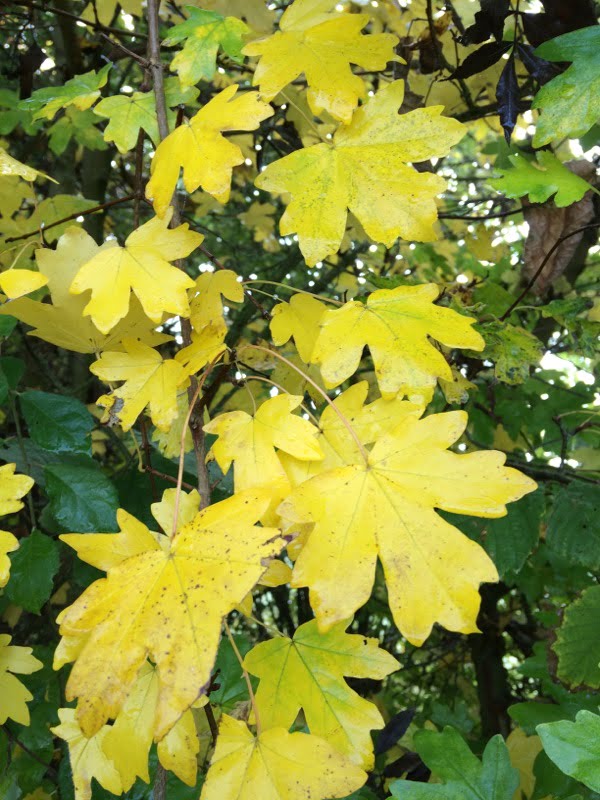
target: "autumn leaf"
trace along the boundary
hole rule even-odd
[[[356,64],[369,72],[384,70],[389,62],[398,60],[394,50],[398,40],[394,34],[384,33],[365,35],[360,32],[370,22],[367,14],[335,13],[336,0],[295,0],[285,11],[280,20],[280,30],[274,34],[247,44],[242,51],[245,55],[261,57],[254,72],[253,84],[259,86],[261,95],[270,101],[286,86],[304,74],[308,84],[308,102],[314,114],[318,117],[324,109],[336,119],[349,123],[359,100],[365,98],[366,90],[363,80],[352,73],[350,64]]]
[[[339,309],[328,310],[321,321],[321,330],[312,355],[313,361],[319,364],[325,385],[329,388],[338,386],[357,371],[365,345],[369,345],[381,394],[386,398],[399,392],[408,395],[423,395],[429,399],[438,378],[452,380],[451,369],[443,355],[430,341],[430,337],[448,347],[482,350],[485,344],[480,334],[472,328],[475,320],[434,304],[440,290],[434,283],[414,286],[401,286],[391,290],[381,289],[370,294],[365,304],[352,300]]]
[[[282,452],[278,453],[280,460],[292,485],[297,486],[314,476],[331,469],[360,461],[361,455],[359,444],[365,446],[372,444],[383,435],[401,425],[408,416],[420,417],[423,408],[396,397],[389,400],[380,398],[369,404],[365,405],[369,386],[365,380],[351,386],[335,398],[332,405],[327,405],[320,416],[317,442],[325,457],[317,461],[300,460],[289,454]]]
[[[465,127],[455,120],[441,116],[442,106],[422,108],[399,115],[404,95],[404,81],[398,80],[381,89],[356,111],[348,125],[340,126],[331,141],[304,148],[268,165],[255,181],[256,187],[272,192],[292,194],[292,200],[280,220],[280,231],[283,236],[297,233],[301,250],[308,265],[312,266],[338,250],[344,236],[348,209],[356,216],[369,237],[390,247],[399,236],[408,240],[431,241],[437,238],[433,228],[437,213],[434,197],[444,191],[446,184],[442,177],[426,172],[418,172],[408,164],[447,155],[451,147],[464,137]]]
[[[15,676],[15,674],[23,674],[27,675],[40,670],[43,666],[42,662],[32,656],[32,648],[11,645],[11,636],[6,634],[0,634],[0,726],[4,724],[9,718],[22,725],[30,725],[30,716],[27,703],[33,699],[33,695],[29,691]]]
[[[317,429],[307,420],[292,413],[302,402],[302,396],[281,394],[264,401],[253,417],[243,411],[234,411],[220,415],[203,427],[206,432],[219,436],[210,451],[224,473],[228,471],[233,461],[235,491],[261,486],[270,487],[274,494],[284,496],[289,485],[277,451],[286,452],[301,460],[313,461],[323,459],[321,449],[316,441]]]
[[[130,429],[144,409],[148,406],[152,421],[159,430],[166,431],[178,414],[178,390],[188,384],[188,374],[178,361],[171,359],[163,359],[156,350],[136,340],[127,338],[122,341],[124,352],[105,351],[90,367],[90,371],[106,382],[125,381],[122,386],[114,390],[113,396],[120,399],[122,403],[117,413],[119,419],[124,430]]]
[[[92,111],[99,116],[110,120],[104,131],[104,141],[114,142],[119,152],[125,153],[135,147],[139,131],[142,128],[156,146],[160,141],[155,104],[154,91],[138,92],[129,95],[121,94],[108,97],[100,101]],[[198,90],[189,87],[182,88],[177,78],[169,78],[164,81],[165,100],[167,107],[171,107],[192,102],[198,96]],[[168,124],[173,128],[176,118],[176,112],[168,111]]]
[[[188,19],[170,28],[168,38],[163,42],[166,47],[185,41],[184,47],[177,52],[170,65],[171,70],[177,72],[182,85],[187,86],[195,85],[201,80],[210,81],[216,70],[216,59],[219,48],[235,61],[240,62],[244,60],[241,51],[244,37],[251,31],[242,20],[232,16],[225,17],[217,13],[187,5]]]
[[[257,92],[248,92],[236,97],[237,85],[231,85],[214,97],[189,121],[185,121],[160,143],[153,158],[151,168],[151,178],[146,187],[146,197],[152,201],[157,215],[162,216],[166,213],[182,169],[184,187],[189,194],[200,187],[222,203],[228,202],[233,168],[243,163],[244,157],[239,146],[225,139],[222,133],[226,131],[249,131],[257,129],[260,122],[273,114],[272,108],[260,100]]]
[[[309,294],[297,293],[292,296],[289,302],[278,303],[272,310],[272,318],[270,322],[270,328],[274,344],[280,346],[284,344],[292,337],[301,359],[307,364],[311,362],[315,346],[319,333],[319,328],[328,306]]]
[[[283,727],[270,728],[255,738],[242,720],[222,715],[216,747],[202,792],[200,800],[255,800],[260,797],[266,800],[322,800],[347,796],[364,784],[367,775],[321,738],[303,733],[290,733]]]
[[[103,739],[102,748],[107,757],[113,762],[120,776],[123,792],[128,791],[133,785],[137,777],[149,784],[148,758],[153,739],[154,721],[159,691],[159,678],[155,669],[149,664],[144,664],[140,670],[136,683],[115,722],[109,729]],[[168,734],[158,745],[159,760],[163,763],[161,752],[166,749],[168,765],[182,781],[194,786],[197,771],[196,754],[199,749],[199,743],[195,731],[192,711],[188,710],[182,716]],[[170,736],[181,745],[177,759],[169,757],[171,749],[166,741]]]
[[[57,183],[56,181],[45,174],[26,165],[11,156],[4,148],[0,147],[0,177],[9,176],[17,176],[22,178],[27,181],[33,181],[39,176]]]
[[[349,617],[370,598],[378,555],[383,565],[392,615],[402,634],[413,644],[422,645],[436,621],[450,630],[466,633],[477,631],[476,620],[480,602],[479,583],[498,581],[497,570],[483,549],[435,513],[435,509],[491,518],[505,516],[505,505],[536,489],[536,483],[516,470],[504,467],[505,454],[493,451],[460,455],[446,450],[464,433],[468,415],[458,411],[416,419],[409,415],[400,426],[378,440],[365,461],[334,468],[303,483],[278,507],[279,514],[291,525],[311,522],[315,524],[296,562],[291,586],[309,586],[312,606],[322,632]]]
[[[48,281],[47,277],[38,272],[27,269],[15,269],[13,268],[0,273],[0,290],[10,299],[15,299],[38,289],[46,285]]]
[[[190,292],[190,318],[193,328],[199,332],[206,326],[221,323],[224,327],[223,306],[222,297],[237,303],[243,302],[244,296],[244,289],[236,273],[231,270],[217,270],[204,272],[196,279],[195,286]]]
[[[285,544],[274,529],[254,526],[270,502],[269,492],[249,491],[234,496],[201,511],[170,540],[166,535],[157,538],[139,523],[130,525],[127,517],[121,536],[131,554],[109,567],[107,577],[91,584],[75,603],[59,614],[60,634],[83,641],[68,681],[66,695],[68,700],[78,699],[78,719],[86,736],[95,734],[108,718],[116,717],[131,691],[141,667],[149,657],[157,668],[160,686],[154,728],[154,739],[160,740],[208,686],[220,636],[222,618],[238,604],[264,573],[267,559],[278,554]],[[87,547],[111,550],[111,535],[86,534]],[[63,534],[63,540],[78,549],[81,540]]]
[[[192,375],[197,373],[205,366],[227,351],[224,341],[227,331],[224,324],[217,323],[204,326],[199,332],[193,331],[190,344],[178,351],[175,357],[176,362],[183,365],[187,374]]]
[[[76,710],[71,708],[60,708],[58,712],[60,724],[51,728],[52,733],[67,742],[75,792],[75,800],[92,800],[92,780],[96,780],[101,786],[114,794],[120,795],[123,791],[120,775],[115,765],[104,753],[103,746],[106,737],[110,730],[108,725],[101,727],[99,731],[89,738],[83,733],[76,719]]]
[[[374,766],[373,748],[370,730],[384,727],[384,721],[376,706],[358,695],[344,680],[344,676],[374,680],[381,680],[399,667],[397,660],[378,647],[378,641],[361,635],[344,633],[349,621],[344,621],[333,627],[326,633],[319,633],[316,621],[312,620],[298,627],[293,638],[277,637],[258,644],[246,655],[244,663],[247,670],[261,679],[256,695],[256,701],[263,728],[282,727],[289,730],[302,708],[310,732],[324,739],[353,762],[368,770]]]
[[[20,108],[31,111],[34,120],[41,119],[51,120],[60,109],[73,105],[80,110],[87,110],[100,95],[100,89],[106,84],[112,64],[108,63],[97,72],[91,71],[74,77],[61,86],[51,86],[33,91],[32,96],[20,102]]]
[[[21,499],[28,493],[34,484],[34,480],[27,475],[15,474],[16,467],[16,463],[8,463],[0,467],[0,515],[12,514],[18,512],[24,505]]]
[[[13,552],[19,548],[19,540],[11,533],[4,530],[0,530],[0,588],[5,587],[9,581],[11,562],[8,553]]]
[[[190,230],[187,222],[171,230],[168,226],[172,215],[171,208],[163,218],[155,217],[130,234],[123,247],[117,245],[102,250],[80,268],[70,287],[71,294],[79,294],[91,289],[91,297],[83,311],[84,315],[89,315],[98,329],[106,334],[126,316],[130,306],[130,291],[135,292],[147,316],[155,323],[160,323],[165,312],[189,317],[187,289],[194,285],[193,281],[187,274],[170,263],[191,253],[204,240],[202,235]]]
[[[41,248],[36,251],[36,259],[40,272],[47,277],[52,303],[43,303],[27,298],[18,299],[0,307],[0,314],[9,314],[35,328],[29,334],[45,340],[59,347],[81,353],[96,353],[104,349],[118,348],[122,339],[126,337],[134,337],[149,345],[157,345],[169,340],[169,336],[153,331],[154,325],[144,314],[136,297],[131,298],[130,309],[125,318],[106,335],[100,333],[91,320],[83,316],[83,310],[87,302],[83,297],[70,294],[69,287],[73,279],[81,267],[110,244],[99,247],[90,235],[80,228],[72,226],[59,239],[56,250]]]

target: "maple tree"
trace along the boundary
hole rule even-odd
[[[600,796],[600,462],[598,456],[598,273],[599,187],[598,17],[590,0],[452,0],[287,0],[279,4],[256,0],[81,0],[71,3],[2,0],[0,128],[0,797],[10,800],[298,800],[416,798],[459,800],[593,800]]]

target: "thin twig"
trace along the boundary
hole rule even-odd
[[[225,630],[231,644],[233,650],[242,670],[247,687],[254,715],[255,723],[257,731],[257,735],[260,736],[261,732],[261,726],[259,714],[254,693],[249,675],[243,664],[243,659],[237,646],[228,624],[225,619],[224,624]]]
[[[92,29],[106,32],[121,36],[128,36],[132,38],[143,39],[147,39],[146,35],[132,31],[125,30],[103,25],[102,23],[89,21],[77,15],[59,8],[51,7],[45,4],[33,2],[30,0],[13,0],[12,5],[23,6],[66,17],[81,23]]]

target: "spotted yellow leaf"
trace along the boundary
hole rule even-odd
[[[104,381],[124,381],[123,385],[115,389],[112,396],[123,401],[115,412],[124,430],[129,430],[143,410],[148,406],[151,419],[157,428],[166,432],[178,413],[178,390],[188,384],[188,374],[178,361],[163,358],[156,350],[134,339],[123,339],[124,352],[105,351],[90,367],[90,371]]]
[[[293,295],[289,302],[281,302],[273,308],[270,326],[274,344],[280,346],[284,344],[292,337],[301,359],[307,364],[311,362],[321,322],[328,306],[310,295],[302,293],[298,293]]]
[[[28,298],[20,298],[0,306],[0,314],[9,314],[34,327],[30,334],[65,349],[81,353],[96,353],[105,349],[118,349],[124,336],[134,337],[149,345],[157,345],[169,340],[169,336],[154,331],[155,324],[144,314],[136,296],[131,297],[129,313],[107,335],[101,334],[89,317],[82,316],[86,301],[83,296],[70,294],[69,287],[81,267],[105,249],[114,245],[107,243],[100,248],[90,235],[80,228],[72,226],[59,238],[56,250],[41,248],[36,251],[36,260],[40,272],[47,276],[52,303],[38,302]]]
[[[417,419],[408,415],[401,425],[379,438],[365,459],[324,472],[298,486],[277,510],[288,523],[313,523],[314,526],[295,563],[292,585],[310,587],[311,604],[322,632],[349,617],[369,599],[374,580],[377,557],[382,561],[391,612],[398,628],[409,641],[417,645],[424,643],[436,621],[450,630],[466,633],[477,631],[476,620],[480,602],[479,583],[498,581],[497,569],[483,549],[438,515],[434,509],[490,518],[505,516],[507,504],[536,489],[536,483],[515,469],[504,467],[505,454],[494,451],[459,454],[446,450],[461,437],[467,422],[467,414],[459,411]]]
[[[344,676],[376,680],[381,680],[399,668],[397,660],[378,647],[378,641],[359,635],[346,633],[347,619],[321,634],[314,619],[297,628],[293,638],[277,637],[258,644],[245,656],[244,665],[250,673],[260,678],[256,699],[261,725],[266,728],[280,726],[289,730],[301,708],[310,732],[324,739],[352,761],[365,769],[372,769],[374,762],[373,748],[370,730],[384,727],[384,721],[376,705],[359,696],[344,680]]]
[[[168,227],[172,214],[171,208],[162,218],[153,218],[129,235],[123,247],[116,245],[102,250],[81,266],[70,286],[71,293],[78,295],[90,289],[91,296],[82,313],[90,316],[94,324],[103,333],[107,333],[126,317],[130,307],[130,294],[132,290],[138,298],[146,315],[155,323],[161,323],[164,312],[189,317],[188,289],[194,285],[192,278],[169,262],[188,256],[203,240],[203,235],[190,230],[187,222],[172,230]]]
[[[398,115],[404,94],[404,81],[397,80],[381,89],[356,111],[348,125],[340,126],[331,141],[304,148],[268,165],[255,181],[257,187],[271,192],[291,194],[292,200],[280,220],[280,233],[285,236],[296,233],[306,262],[310,266],[337,252],[344,236],[348,209],[354,214],[370,238],[389,247],[400,237],[410,240],[431,241],[437,238],[433,226],[437,216],[435,199],[446,187],[445,179],[428,172],[418,172],[408,164],[447,155],[451,147],[462,139],[467,129],[458,121],[441,116],[442,106],[422,108]]]
[[[337,386],[354,374],[359,366],[365,345],[369,345],[381,394],[385,397],[394,395],[399,392],[408,395],[423,395],[429,399],[438,378],[452,381],[451,369],[443,355],[429,339],[433,339],[448,347],[482,350],[485,344],[480,334],[472,328],[475,320],[434,304],[440,290],[434,283],[414,286],[401,286],[391,290],[378,290],[369,295],[367,302],[350,301],[341,308],[327,311],[322,320],[320,334],[313,351],[313,361],[319,364],[325,385],[329,388]]]
[[[162,216],[166,213],[182,169],[183,173],[183,183],[187,192],[191,193],[200,187],[224,204],[229,198],[233,167],[244,163],[244,156],[239,146],[225,139],[222,133],[228,131],[248,131],[257,129],[260,122],[273,114],[272,108],[260,100],[257,92],[248,92],[236,97],[237,85],[231,85],[210,100],[195,116],[178,127],[161,142],[156,151],[151,164],[151,178],[146,187],[146,197],[152,200],[157,215]]]
[[[197,373],[205,366],[226,352],[227,348],[224,342],[227,330],[224,324],[218,322],[214,324],[208,324],[198,331],[194,330],[192,333],[191,342],[188,346],[178,351],[175,357],[177,363],[183,365],[187,374],[192,375]]]
[[[367,14],[335,13],[336,0],[295,0],[282,15],[278,31],[272,35],[247,44],[243,50],[244,55],[261,57],[254,72],[253,84],[259,86],[261,95],[270,101],[286,86],[304,74],[308,84],[308,103],[317,117],[324,110],[337,119],[348,124],[359,100],[366,96],[366,88],[363,80],[352,72],[350,64],[356,64],[368,71],[384,70],[388,62],[398,60],[393,49],[399,40],[395,35],[387,33],[365,35],[360,33],[370,20]]]
[[[92,800],[92,780],[96,780],[101,786],[116,795],[122,794],[123,789],[119,773],[114,763],[104,752],[103,745],[106,737],[110,730],[108,725],[103,726],[92,736],[88,738],[82,731],[76,717],[76,710],[71,708],[63,708],[58,710],[60,724],[50,729],[57,736],[67,742],[75,795],[75,800]]]
[[[0,634],[0,726],[4,724],[9,718],[22,725],[30,725],[30,716],[27,703],[34,698],[27,688],[16,678],[14,674],[23,674],[27,675],[40,670],[43,666],[42,662],[32,656],[32,648],[11,645],[11,636],[6,634]]]
[[[156,665],[160,685],[154,727],[154,739],[160,740],[208,686],[219,642],[222,620],[246,595],[264,573],[268,559],[278,554],[285,544],[276,529],[259,527],[254,524],[264,513],[270,501],[269,492],[248,491],[206,508],[172,537],[154,535],[138,522],[129,549],[130,554],[108,569],[107,577],[90,585],[76,602],[59,614],[60,634],[82,642],[67,683],[67,700],[78,698],[77,718],[87,736],[96,733],[108,719],[116,717],[133,688],[139,671],[148,658]],[[65,534],[62,540],[78,549],[81,541]],[[85,534],[87,541],[103,535]],[[100,547],[107,547],[106,534]]]
[[[202,792],[200,800],[307,800],[345,797],[361,787],[366,780],[366,773],[318,737],[302,733],[290,733],[283,727],[270,728],[255,738],[243,721],[222,715],[216,747]]]

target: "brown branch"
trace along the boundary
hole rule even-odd
[[[440,219],[461,220],[470,221],[481,221],[504,218],[510,216],[522,213],[524,208],[518,208],[510,210],[487,215],[460,215],[439,213],[438,218]]]
[[[503,321],[509,317],[512,312],[521,302],[536,282],[542,273],[546,265],[554,253],[561,245],[565,241],[573,236],[590,229],[597,228],[600,226],[600,221],[580,227],[558,238],[554,244],[546,254],[536,271],[523,290],[517,298],[509,307],[499,319]]]
[[[76,219],[81,216],[85,216],[102,211],[116,205],[131,201],[136,198],[136,194],[131,194],[124,197],[115,199],[95,206],[88,209],[79,211],[47,225],[42,225],[39,229],[17,236],[5,238],[4,242],[9,243],[18,241],[32,237],[71,220]]]
[[[121,36],[128,36],[132,38],[143,39],[147,38],[145,34],[130,31],[103,25],[101,22],[90,22],[77,15],[62,9],[49,6],[45,4],[33,2],[30,0],[13,0],[10,4],[38,10],[62,16],[81,23],[94,30],[106,32]],[[2,5],[8,4],[3,1]]]
[[[177,479],[170,475],[166,473],[161,472],[146,464],[144,464],[143,467],[144,471],[149,473],[161,479],[174,484],[178,483]],[[182,481],[181,485],[185,488],[193,491],[196,487],[186,482]]]

